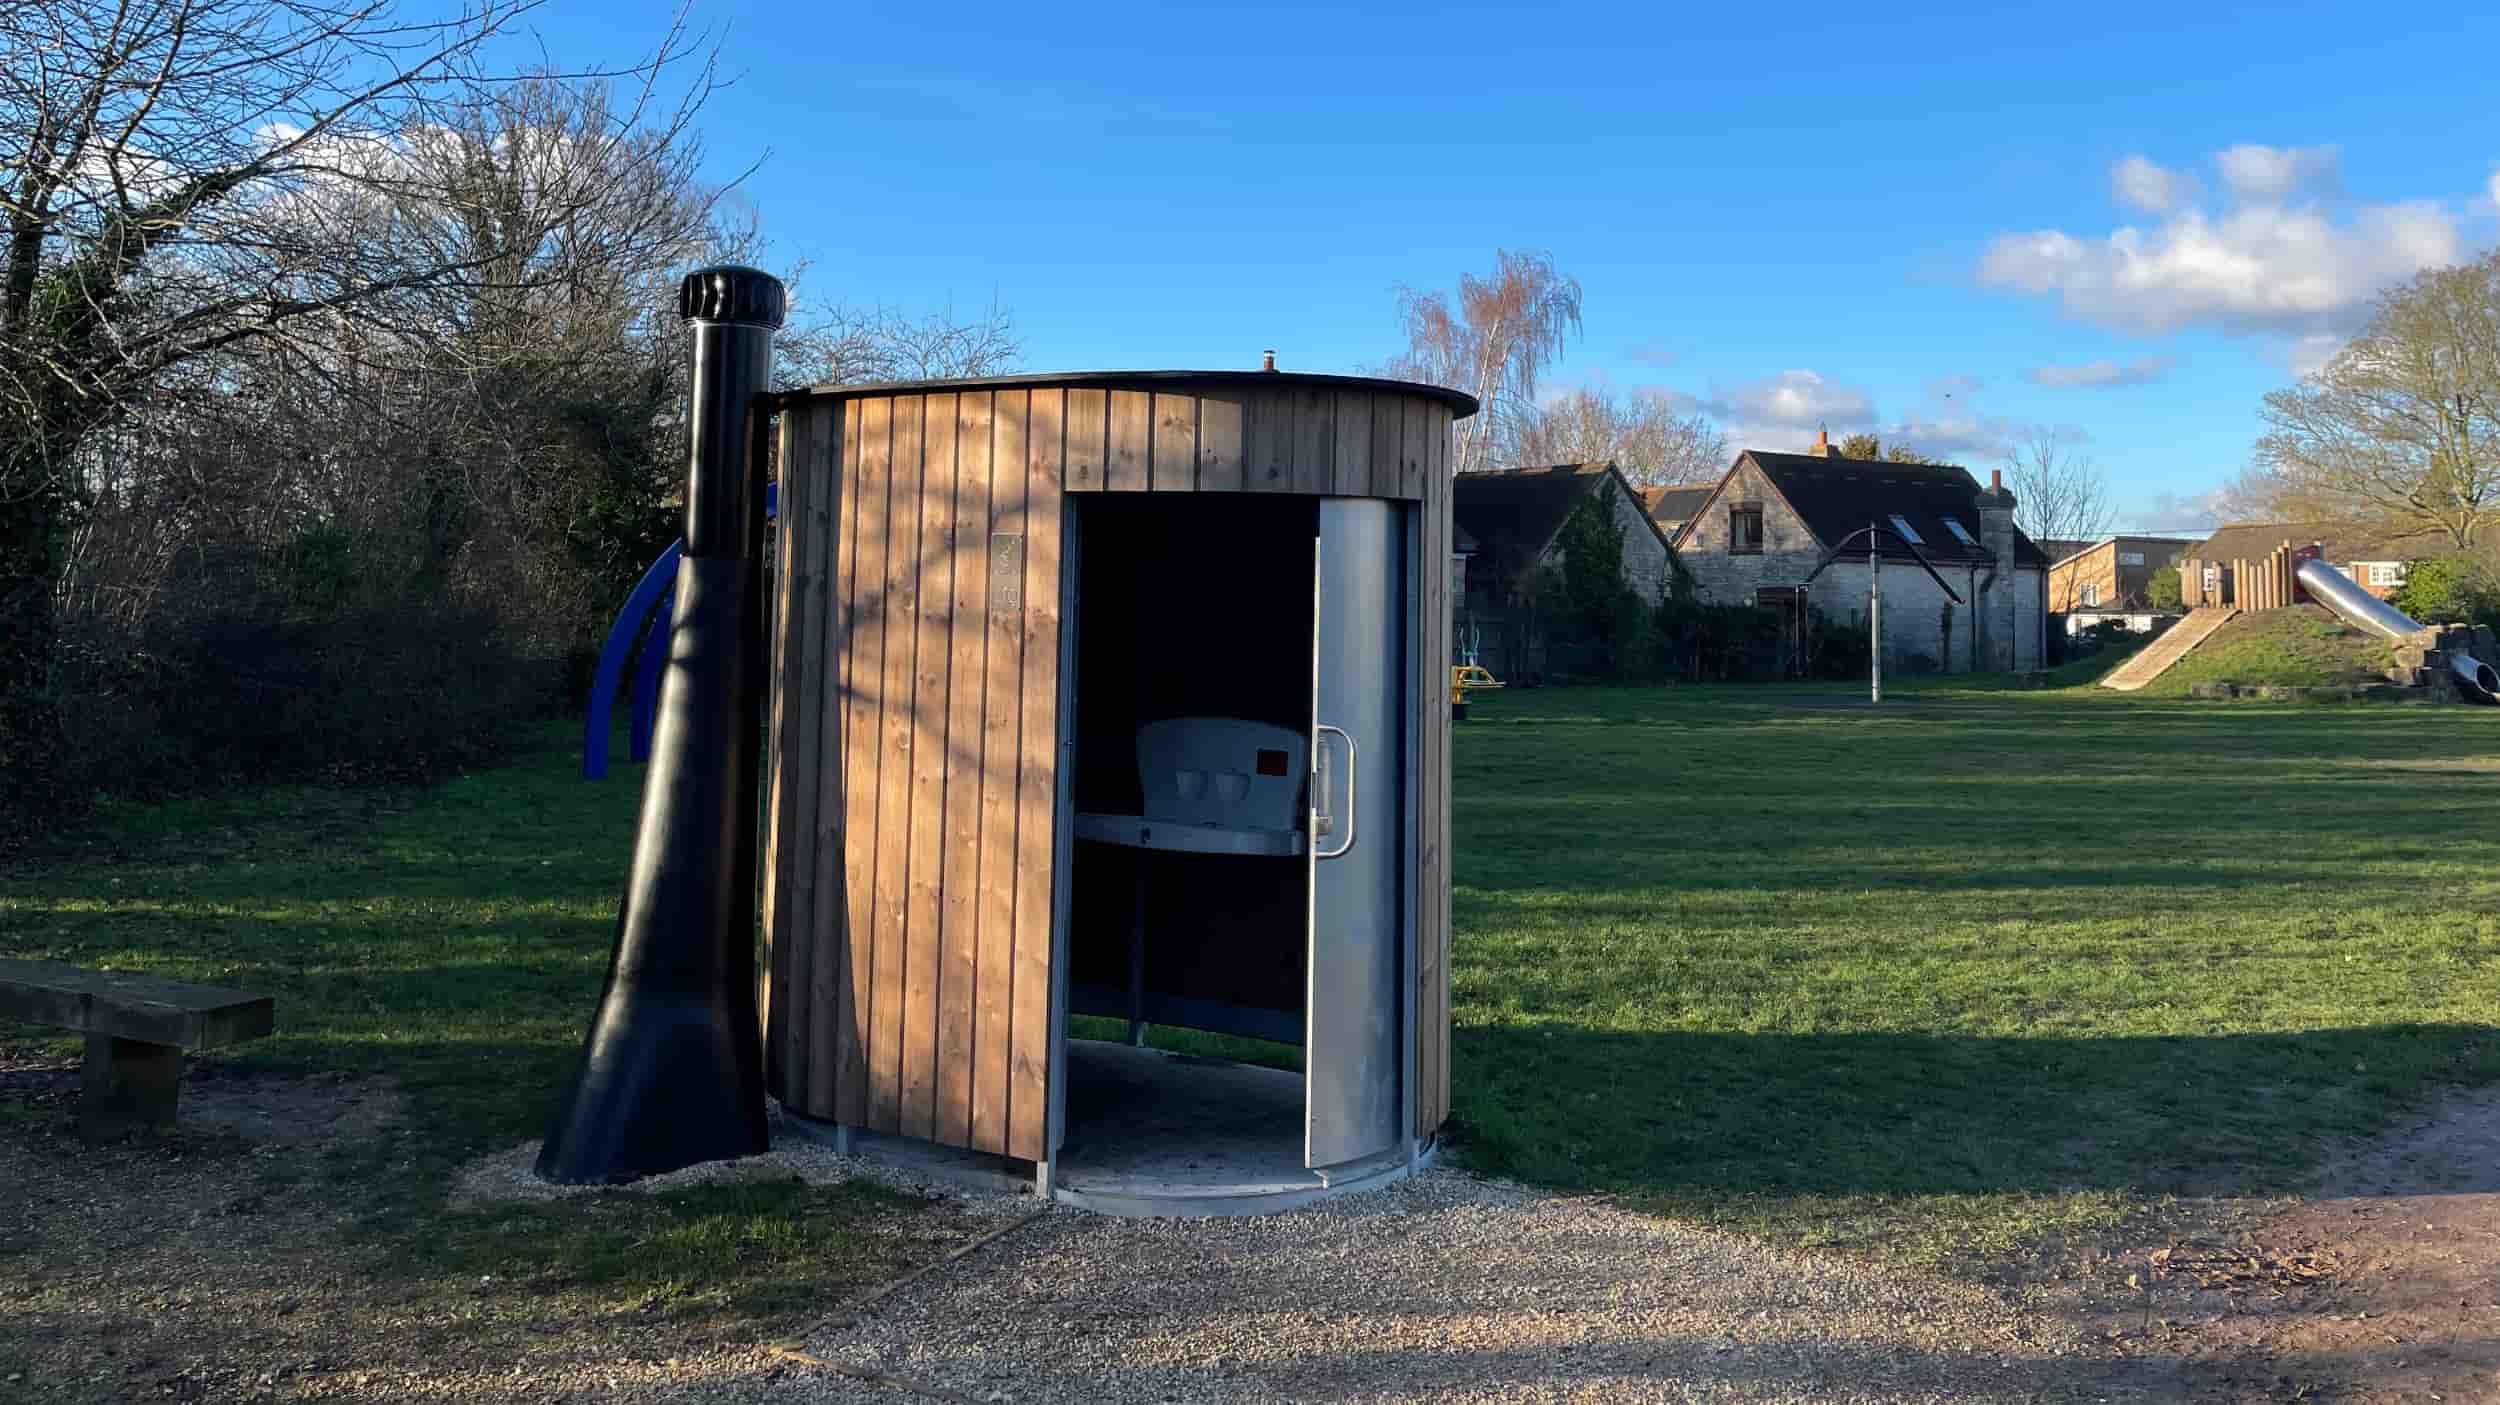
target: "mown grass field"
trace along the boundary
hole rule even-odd
[[[2245,613],[2232,619],[2143,690],[2145,697],[2186,698],[2194,684],[2208,682],[2313,686],[2376,680],[2393,656],[2387,644],[2312,604]]]
[[[920,1220],[918,1204],[867,1185],[746,1184],[453,1212],[445,1204],[456,1170],[481,1154],[541,1135],[604,976],[631,839],[640,768],[622,766],[602,784],[578,779],[578,727],[550,726],[532,734],[512,765],[420,789],[261,788],[170,804],[116,806],[50,852],[0,871],[0,953],[151,973],[274,994],[278,1032],[215,1057],[246,1072],[383,1074],[396,1081],[407,1115],[392,1133],[331,1148],[321,1165],[273,1158],[258,1175],[269,1184],[307,1184],[350,1211],[353,1232],[338,1247],[405,1292],[466,1304],[482,1277],[557,1314],[626,1308],[715,1323],[812,1312],[952,1247],[961,1226]],[[0,1020],[0,1058],[75,1060],[76,1040]],[[62,1137],[42,1116],[0,1097],[0,1136]],[[181,1131],[168,1154],[245,1155],[228,1141]]]
[[[1921,1256],[2013,1248],[2055,1231],[2100,1229],[2171,1192],[2294,1189],[2334,1140],[2373,1131],[2441,1085],[2500,1077],[2500,712],[2460,708],[2142,702],[2091,690],[1976,693],[1933,685],[1893,690],[1880,708],[1854,688],[1601,690],[1488,694],[1456,745],[1456,1104],[1477,1163],[1551,1183],[1618,1192],[1663,1211]]]
[[[2500,714],[2468,709],[2145,702],[2093,691],[1976,691],[1929,683],[1894,686],[1880,709],[1842,687],[1565,690],[1480,695],[1456,749],[1456,1098],[1462,1156],[1489,1169],[1807,1241],[1923,1256],[2018,1247],[2061,1229],[2101,1229],[2170,1192],[2294,1188],[2334,1139],[2370,1132],[2444,1084],[2500,1077]],[[458,1267],[557,1260],[579,1219],[564,1209],[515,1211],[498,1235],[441,1235],[432,1210],[454,1165],[539,1132],[602,974],[633,819],[634,775],[591,786],[574,779],[568,734],[552,728],[512,766],[420,791],[276,790],[120,812],[76,847],[0,876],[0,950],[274,991],[282,1032],[232,1056],[242,1066],[390,1073],[409,1097],[411,1128],[339,1166],[370,1200],[373,1230]],[[808,1297],[794,1261],[840,1256],[834,1241],[774,1243],[768,1221],[821,1191],[638,1208],[625,1242],[694,1217],[771,1269],[776,1301]],[[835,1232],[867,1206],[825,1200],[810,1232]]]

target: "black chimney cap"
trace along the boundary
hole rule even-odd
[[[748,324],[778,329],[785,322],[787,305],[784,285],[775,277],[754,268],[737,265],[717,265],[687,273],[681,284],[679,303],[681,319]]]

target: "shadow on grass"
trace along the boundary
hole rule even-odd
[[[2432,1088],[2500,1076],[2500,1042],[2486,1025],[2398,1024],[2338,1030],[2203,1037],[2003,1038],[1922,1034],[1614,1033],[1543,1022],[1456,1031],[1454,1089],[1469,1161],[1486,1170],[1564,1186],[1621,1192],[1661,1208],[1697,1210],[1750,1201],[1882,1198],[2243,1193],[2298,1190],[2337,1141],[2383,1129]]]

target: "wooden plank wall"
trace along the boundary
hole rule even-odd
[[[1063,493],[1094,491],[1275,491],[1421,499],[1423,516],[1422,768],[1418,889],[1419,1132],[1435,1130],[1448,1114],[1449,407],[1426,397],[1288,382],[1277,387],[1166,384],[967,389],[804,399],[785,409],[766,893],[768,1083],[803,1116],[1037,1161],[1046,1155]]]

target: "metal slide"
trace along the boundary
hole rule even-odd
[[[2312,598],[2346,621],[2402,644],[2426,628],[2408,615],[2365,591],[2359,584],[2319,557],[2308,557],[2299,563],[2295,576]],[[2463,694],[2485,704],[2500,702],[2500,670],[2460,649],[2450,649],[2443,655]]]

